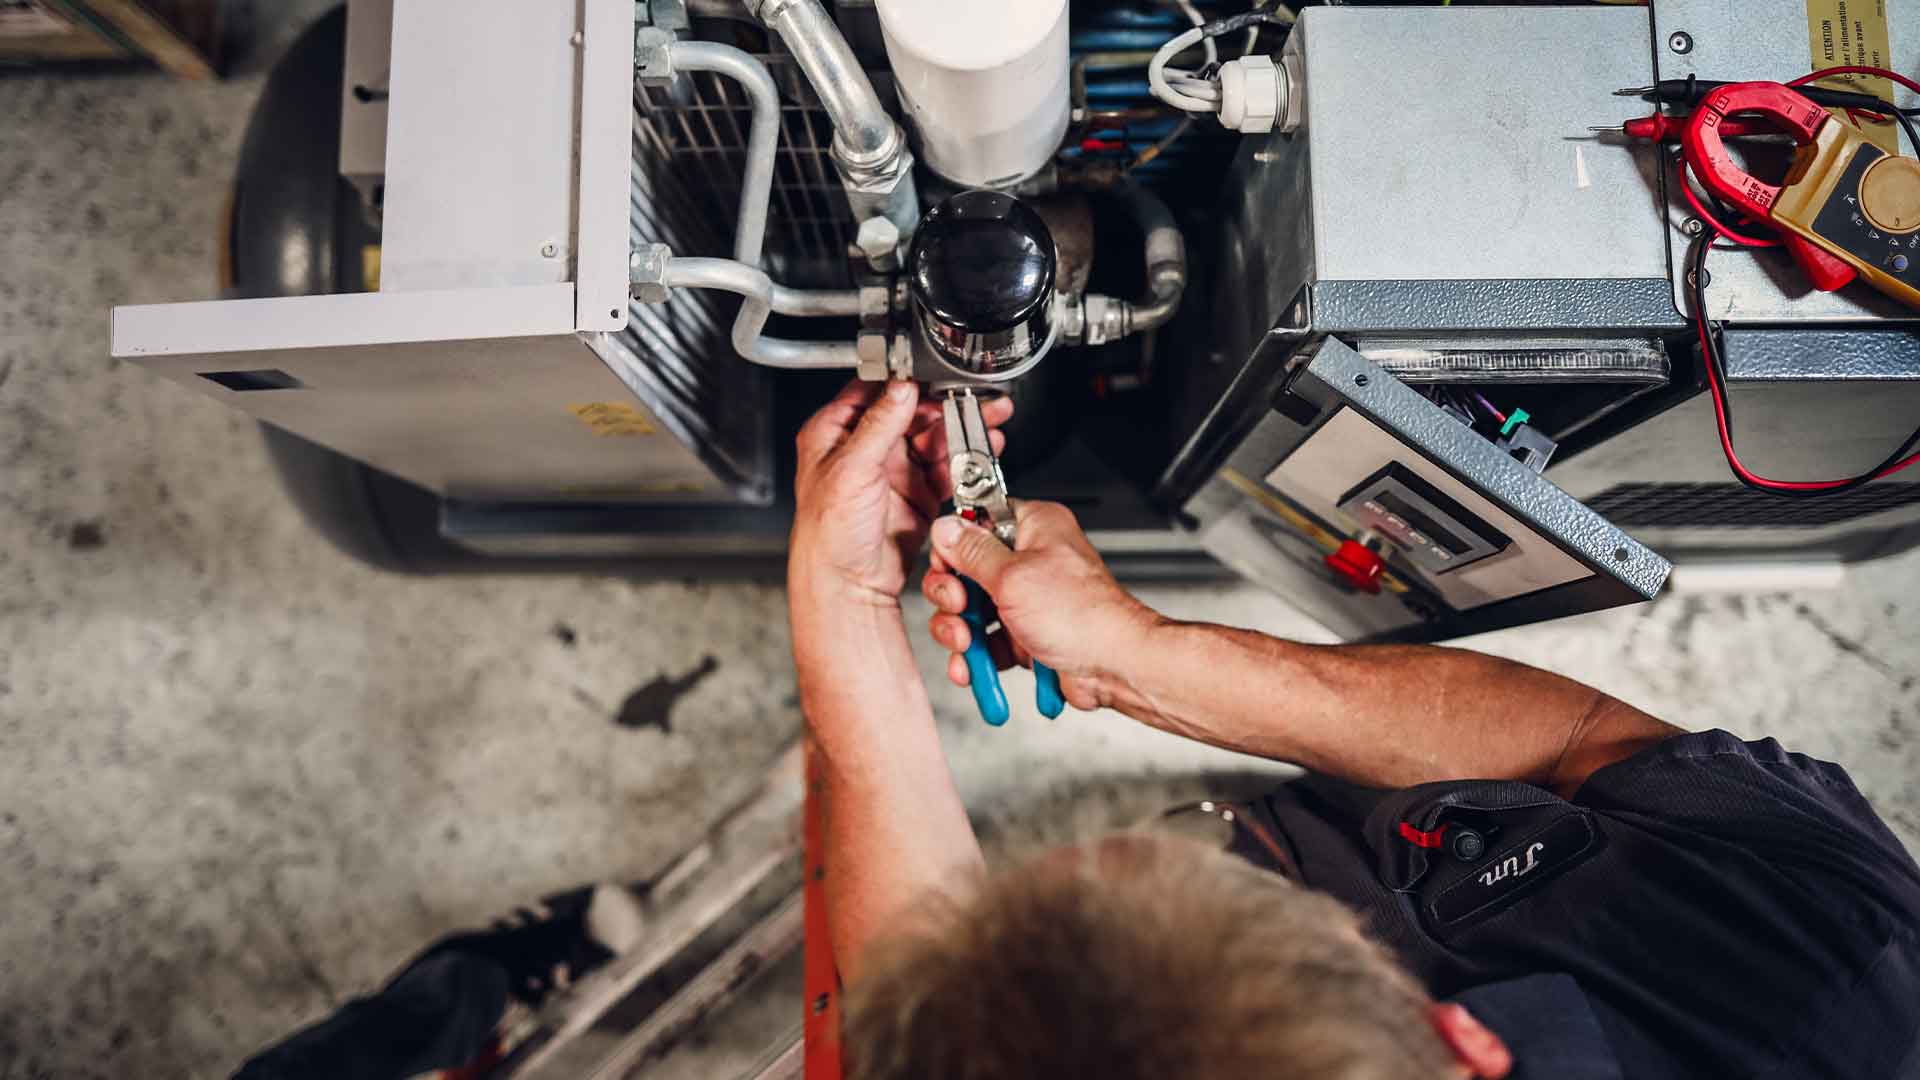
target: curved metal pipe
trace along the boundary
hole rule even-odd
[[[1181,304],[1187,279],[1187,256],[1184,238],[1173,215],[1163,201],[1135,184],[1120,189],[1119,196],[1143,229],[1147,291],[1140,300],[1128,300],[1090,293],[1080,298],[1077,309],[1070,304],[1062,310],[1077,313],[1077,322],[1069,324],[1076,340],[1089,345],[1101,345],[1129,335],[1157,329],[1171,320]]]
[[[860,291],[856,289],[840,290],[806,290],[790,288],[775,282],[772,286],[771,306],[773,311],[783,315],[803,317],[856,317],[862,313]]]
[[[662,283],[670,287],[709,288],[735,293],[744,298],[730,335],[735,349],[743,358],[766,366],[790,369],[853,368],[859,363],[856,344],[849,342],[813,342],[764,337],[764,326],[772,310],[795,315],[851,314],[858,311],[858,292],[813,292],[776,287],[764,271],[734,260],[669,257],[662,272]]]
[[[780,130],[778,87],[765,66],[748,52],[729,46],[705,42],[677,41],[668,48],[674,69],[706,71],[732,78],[742,86],[752,106],[746,159],[734,246],[735,259],[751,268],[761,266]]]
[[[894,152],[901,135],[835,22],[817,0],[749,0],[760,19],[782,39],[815,90],[835,126],[835,140],[848,161],[872,164]]]
[[[1184,238],[1173,215],[1164,202],[1137,184],[1131,184],[1121,190],[1120,196],[1141,227],[1145,236],[1145,256],[1148,291],[1146,298],[1128,305],[1127,334],[1159,328],[1170,321],[1180,305],[1187,279],[1187,256]]]
[[[857,222],[879,215],[891,221],[902,238],[911,235],[919,220],[919,204],[913,172],[913,157],[902,129],[891,117],[834,20],[818,0],[748,0],[757,17],[782,40],[821,101],[833,124],[832,156]],[[894,251],[867,252],[875,268],[889,267]]]

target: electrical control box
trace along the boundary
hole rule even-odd
[[[1362,526],[1389,538],[1415,565],[1437,574],[1458,570],[1507,549],[1511,542],[1506,536],[1402,464],[1390,461],[1344,496],[1337,507]]]

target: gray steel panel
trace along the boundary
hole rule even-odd
[[[1312,141],[1316,276],[1331,280],[1590,278],[1662,278],[1667,264],[1657,201],[1642,174],[1647,165],[1631,146],[1587,138],[1586,126],[1619,122],[1646,110],[1609,92],[1648,81],[1651,73],[1648,19],[1643,8],[1493,7],[1311,8],[1303,11],[1295,33],[1305,38],[1305,137]]]
[[[1203,541],[1220,561],[1278,592],[1342,638],[1380,640],[1436,640],[1651,599],[1660,590],[1671,567],[1664,559],[1453,420],[1430,402],[1334,338],[1311,344],[1288,390],[1318,411],[1320,422],[1298,418],[1291,411],[1269,410],[1182,507]],[[1409,596],[1357,594],[1336,583],[1319,561],[1320,547],[1287,522],[1301,512],[1318,517],[1336,535],[1347,525],[1328,500],[1328,490],[1344,485],[1344,477],[1325,473],[1313,448],[1331,438],[1341,466],[1363,476],[1391,460],[1414,468],[1515,540],[1512,564],[1495,567],[1493,560],[1457,571],[1460,578],[1426,575],[1393,558],[1394,573],[1417,586]],[[1284,492],[1295,509],[1286,510],[1274,491]],[[1264,477],[1267,496],[1254,487]]]
[[[1819,381],[1836,380],[1920,380],[1920,331],[1889,328],[1882,330],[1779,330],[1729,329],[1724,335],[1724,352],[1729,380]]]
[[[1289,137],[1276,132],[1263,143],[1245,139],[1223,190],[1224,207],[1214,311],[1215,345],[1236,363],[1252,355],[1270,330],[1288,320],[1286,311],[1313,277],[1313,238],[1310,216],[1311,143],[1305,136]]]
[[[1305,372],[1333,388],[1373,419],[1543,533],[1556,538],[1562,546],[1599,573],[1614,578],[1648,600],[1657,595],[1671,567],[1669,563],[1537,473],[1495,449],[1492,444],[1338,341],[1330,340],[1323,344]]]
[[[1312,288],[1312,325],[1317,332],[1334,333],[1512,330],[1544,332],[1556,329],[1679,329],[1687,325],[1672,304],[1669,284],[1663,276],[1640,279],[1562,278],[1534,279],[1440,280],[1337,280],[1317,282]]]
[[[1653,7],[1655,61],[1660,79],[1697,77],[1730,80],[1786,80],[1811,71],[1806,0],[1657,0]],[[1755,322],[1827,322],[1862,318],[1915,320],[1920,314],[1865,286],[1850,287],[1834,294],[1811,291],[1804,275],[1783,252],[1716,252],[1710,264],[1712,278],[1708,301],[1715,319]],[[1897,69],[1911,70],[1920,26],[1920,0],[1884,0]],[[1681,283],[1687,244],[1676,228],[1670,235],[1672,280]],[[1673,191],[1670,221],[1676,225],[1691,215]],[[1685,54],[1674,51],[1667,42],[1674,33],[1686,33],[1691,47]],[[1903,106],[1920,106],[1920,97],[1896,87],[1896,98]]]

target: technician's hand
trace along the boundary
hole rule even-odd
[[[805,424],[797,436],[796,516],[790,543],[789,590],[807,602],[847,600],[893,606],[905,586],[907,566],[926,542],[928,529],[950,491],[946,436],[938,401],[920,402],[917,383],[896,381],[880,384],[855,380]],[[1013,415],[1012,400],[1000,397],[981,409],[996,453],[1004,446],[1004,435],[996,429]]]
[[[929,623],[934,639],[956,654],[949,660],[949,676],[956,685],[967,686],[970,677],[962,655],[971,640],[971,631],[960,615],[967,603],[958,573],[973,579],[994,599],[1004,631],[988,643],[1001,668],[1038,659],[1059,673],[1066,700],[1077,709],[1091,710],[1110,704],[1111,690],[1131,666],[1145,661],[1143,639],[1160,617],[1125,591],[1115,580],[1068,509],[1054,502],[1016,502],[1017,550],[1010,550],[987,530],[952,516],[939,519],[933,529],[933,567],[923,580],[923,591],[938,610]]]

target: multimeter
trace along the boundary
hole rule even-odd
[[[1788,250],[1820,289],[1835,290],[1857,277],[1906,304],[1920,308],[1920,160],[1888,153],[1848,124],[1783,84],[1753,81],[1716,88],[1696,108],[1682,143],[1692,168],[1709,190],[1736,208],[1781,229]],[[1721,123],[1735,114],[1758,114],[1773,121],[1799,145],[1785,181],[1772,186],[1745,173],[1734,161],[1719,130]]]

